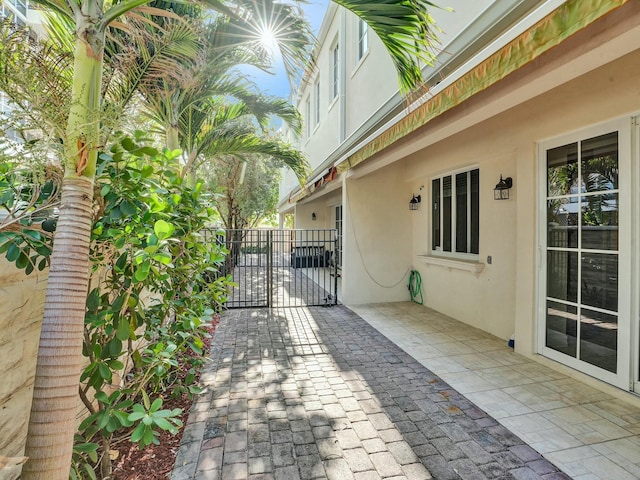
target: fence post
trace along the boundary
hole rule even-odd
[[[273,231],[268,229],[267,234],[267,270],[266,274],[267,284],[267,306],[271,308],[274,304],[273,299],[273,276],[274,272],[273,263]]]

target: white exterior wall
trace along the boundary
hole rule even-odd
[[[381,41],[370,28],[368,32],[368,51],[360,61],[357,59],[358,51],[358,17],[349,12],[346,24],[347,30],[347,43],[348,49],[346,59],[346,134],[347,138],[353,133],[367,120],[388,100],[398,91],[398,77],[391,59]]]
[[[411,250],[411,262],[422,275],[425,305],[504,339],[516,332],[516,351],[529,355],[536,353],[536,342],[538,258],[537,245],[538,165],[537,142],[619,118],[627,118],[631,130],[631,118],[640,112],[640,49],[632,53],[449,137],[376,171],[349,182],[355,184],[368,179],[374,183],[384,171],[385,187],[371,184],[370,196],[363,192],[358,196],[349,194],[350,200],[365,198],[370,201],[384,189],[397,184],[404,188],[392,188],[388,202],[402,203],[402,210],[408,211],[408,201],[412,193],[423,193],[420,210],[411,213],[411,231],[399,246],[378,245],[378,256],[383,259],[399,250]],[[454,170],[478,165],[480,172],[480,247],[479,262],[485,264],[480,274],[424,263],[421,256],[430,253],[430,178]],[[382,301],[378,294],[367,287],[366,275],[346,261],[349,268],[344,274],[344,294],[346,303],[361,303]],[[493,201],[493,189],[501,175],[514,177],[509,201]],[[367,215],[360,211],[356,223],[369,219],[366,231],[379,231],[384,224],[374,215]],[[380,155],[378,162],[385,163],[385,155]],[[492,265],[486,264],[489,254],[492,258]],[[394,156],[393,146],[386,156]],[[350,175],[357,177],[358,167]],[[632,160],[637,165],[640,159],[636,157]],[[418,133],[415,139],[425,136]],[[628,157],[630,152],[620,152]]]
[[[342,144],[340,128],[344,128],[344,142],[356,141],[354,136],[358,130],[370,118],[382,115],[383,106],[398,96],[398,77],[392,61],[377,35],[370,28],[368,34],[368,52],[358,61],[358,17],[350,12],[330,3],[319,34],[315,65],[307,73],[299,88],[295,101],[296,106],[303,116],[305,123],[301,137],[289,139],[306,154],[312,170],[318,168]],[[464,0],[450,0],[442,7],[451,7],[453,11],[435,8],[430,11],[440,31],[437,66],[446,61],[454,52],[447,49],[450,43],[465,29],[493,5],[505,3],[498,0],[484,0],[471,3]],[[340,83],[340,92],[338,98],[332,98],[332,52],[337,42],[342,44],[340,75],[345,78]],[[285,168],[280,186],[280,200],[284,200],[300,185],[293,174]],[[320,80],[320,122],[316,124],[316,97],[315,84]],[[310,118],[307,118],[307,98],[310,102]],[[285,203],[282,209],[290,208],[291,204]]]
[[[346,181],[343,187],[344,221],[344,251],[342,275],[342,296],[346,304],[401,301],[410,299],[407,287],[408,274],[414,261],[411,248],[407,241],[412,235],[411,213],[408,208],[408,201],[410,197],[410,187],[406,180],[403,169],[399,166],[381,170],[365,177]]]
[[[539,193],[544,172],[539,171],[538,144],[618,119],[626,123],[630,134],[632,118],[640,114],[640,11],[637,2],[629,2],[487,89],[431,121],[346,173],[342,181],[344,220],[343,303],[348,304],[407,300],[406,279],[391,288],[410,266],[422,273],[425,305],[506,340],[515,333],[515,351],[529,356],[541,352],[540,332],[544,333],[543,312],[538,304],[545,267],[541,265]],[[477,167],[480,172],[480,243],[477,261],[448,264],[433,260],[431,246],[431,180],[436,176]],[[632,139],[635,151],[621,143],[621,173],[633,173],[633,182],[628,176],[621,180],[620,213],[620,299],[621,344],[627,341],[629,331],[635,336],[636,343],[619,347],[623,357],[630,346],[637,351],[640,324],[635,314],[640,304],[640,257],[636,250],[640,219],[640,128],[636,127]],[[499,48],[563,2],[549,0],[495,48]],[[368,57],[347,81],[353,95],[367,91],[367,65],[374,62]],[[350,130],[365,121],[366,102],[359,103],[351,94],[347,99]],[[493,189],[501,176],[514,178],[509,201],[493,201]],[[474,5],[479,10],[465,13],[471,23],[505,2],[495,1]],[[323,189],[303,200],[306,216],[323,202]],[[412,194],[423,195],[420,210],[411,213],[407,206]],[[628,358],[637,370],[638,352]],[[624,382],[612,383],[625,389]]]

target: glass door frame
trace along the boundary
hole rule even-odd
[[[632,222],[633,206],[633,179],[631,173],[631,141],[632,133],[630,116],[600,124],[547,140],[538,143],[538,260],[537,317],[536,321],[537,353],[627,391],[632,389],[631,374],[637,370],[631,368],[633,358],[632,347],[637,350],[637,342],[632,339],[632,323],[637,323],[637,315],[632,315],[632,303],[636,304],[637,300],[632,300],[632,291],[638,290],[632,284],[633,262],[636,258],[632,248],[632,230],[637,222]],[[547,150],[618,131],[618,162],[619,174],[618,221],[619,225],[618,250],[618,308],[617,363],[616,374],[546,346],[547,262]]]
[[[632,251],[631,261],[633,265],[631,283],[631,308],[632,316],[630,338],[631,338],[632,358],[630,390],[636,393],[640,393],[640,116],[636,116],[631,119],[631,173],[632,185],[637,188],[632,188],[632,218],[637,220],[632,225],[633,230]]]

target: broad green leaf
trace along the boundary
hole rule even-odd
[[[160,398],[155,399],[151,406],[150,410],[151,412],[155,412],[161,408],[162,404],[162,398],[158,397]]]
[[[111,357],[116,357],[120,355],[122,351],[122,341],[117,338],[113,338],[105,345],[104,350],[105,356],[106,358]]]
[[[96,424],[98,428],[102,430],[106,427],[109,422],[109,416],[105,411],[101,411],[98,416]]]
[[[18,258],[15,263],[16,263],[16,267],[21,269],[26,267],[30,263],[29,261],[29,257],[23,252],[21,252]]]
[[[116,333],[116,338],[122,341],[127,340],[130,336],[130,325],[128,319],[123,316],[120,320]]]
[[[79,444],[74,444],[74,449],[77,451],[85,453],[96,451],[99,447],[100,446],[94,443],[81,443]]]
[[[109,381],[112,379],[112,375],[111,371],[108,367],[108,366],[103,363],[99,363],[98,366],[98,370],[100,375],[104,380]]]
[[[135,205],[125,200],[120,205],[120,209],[123,214],[127,216],[131,216],[137,213],[137,209]]]
[[[14,243],[12,242],[9,247],[7,251],[6,257],[8,261],[13,262],[14,262],[19,258],[21,253],[21,249]]]
[[[120,312],[127,296],[126,292],[118,296],[111,306],[111,310],[114,312]]]
[[[154,437],[154,433],[152,429],[146,426],[145,431],[143,438],[143,442],[147,445],[149,445],[153,443]]]
[[[92,290],[87,298],[87,309],[90,311],[96,311],[98,308],[100,304],[100,288],[96,288]]]
[[[85,471],[88,476],[89,480],[97,480],[97,475],[91,465],[84,463],[83,467]],[[97,452],[90,452],[89,456],[93,460],[91,461],[97,462]]]
[[[163,430],[172,432],[172,433],[176,431],[176,428],[168,421],[164,418],[160,417],[154,417],[154,422],[157,426]]]
[[[143,423],[140,423],[134,430],[131,436],[131,442],[136,443],[140,441],[143,437],[145,433],[146,427]],[[129,419],[131,419],[131,415],[130,414]]]
[[[108,403],[109,401],[108,397],[107,396],[103,391],[99,391],[94,395],[95,399],[103,403]]]
[[[124,137],[120,142],[124,149],[130,152],[136,149],[136,146],[132,139],[128,137]]]
[[[142,394],[144,405],[145,408],[148,409],[150,408],[150,400],[148,395],[143,389],[141,393]]]
[[[22,233],[27,236],[33,239],[34,240],[39,241],[42,239],[42,235],[38,232],[33,230],[23,229],[22,228]]]
[[[164,252],[160,252],[152,256],[153,260],[154,260],[165,265],[167,265],[171,264],[172,258],[173,257],[169,254]]]
[[[158,220],[154,225],[154,232],[157,237],[161,240],[163,240],[171,236],[175,230],[175,227],[171,224],[163,220]]]
[[[139,282],[141,282],[145,280],[148,276],[150,272],[150,261],[147,259],[140,265],[136,268],[134,275],[134,281]]]
[[[100,412],[96,412],[88,417],[79,424],[78,430],[82,432],[90,426],[100,414]]]

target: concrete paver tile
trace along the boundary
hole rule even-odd
[[[222,469],[222,478],[225,480],[244,480],[248,477],[247,467],[247,463],[235,463],[233,464],[224,465]]]
[[[401,465],[405,465],[418,462],[418,458],[411,447],[407,443],[403,441],[388,443],[386,445],[389,451],[393,456],[396,461]]]
[[[322,460],[319,455],[313,453],[312,455],[298,456],[296,460],[296,464],[303,479],[309,479],[322,478],[326,476]]]
[[[370,461],[368,453],[362,448],[356,448],[343,451],[344,458],[347,462],[352,472],[360,472],[375,469],[371,461]]]
[[[393,456],[388,452],[378,452],[370,455],[370,460],[374,465],[377,472],[383,477],[388,477],[402,474],[401,466],[397,463]]]
[[[357,435],[361,440],[365,440],[378,437],[378,432],[375,428],[370,421],[366,420],[365,421],[352,423],[352,427]]]
[[[323,460],[327,460],[333,458],[342,457],[342,450],[339,445],[337,439],[333,438],[326,438],[322,439],[318,439],[316,442],[319,454]]]
[[[348,309],[338,306],[330,309],[308,308],[237,310],[225,313],[214,336],[211,359],[200,377],[206,393],[194,403],[172,475],[172,480],[240,479],[263,480],[352,479],[458,480],[514,478],[546,480],[562,474],[532,448]],[[457,342],[491,339],[487,334],[453,328],[456,322],[438,314],[436,323],[427,325],[420,317],[410,321],[424,329],[418,338],[398,317],[396,329],[405,336],[406,349],[426,344],[456,350],[462,348]],[[467,353],[453,377],[466,378],[464,372],[475,365],[471,357],[486,356],[493,363],[481,373],[490,381],[516,381],[528,373],[501,369],[518,363],[502,363],[490,353]],[[549,395],[560,395],[567,378],[549,376]],[[604,432],[610,426],[591,420],[592,431]],[[516,391],[525,397],[531,389],[525,386]],[[448,360],[441,351],[440,364]],[[386,315],[383,322],[395,322]],[[392,315],[399,312],[388,306]]]
[[[426,468],[422,463],[412,463],[414,464],[403,465],[402,470],[407,479],[408,480],[429,480],[432,478],[429,472]]]
[[[225,440],[224,448],[226,453],[227,452],[243,451],[247,449],[248,436],[247,431],[239,431],[235,432],[230,432],[226,435]]]
[[[324,466],[328,480],[349,480],[353,479],[353,473],[345,459],[341,458],[334,459],[324,460]]]

